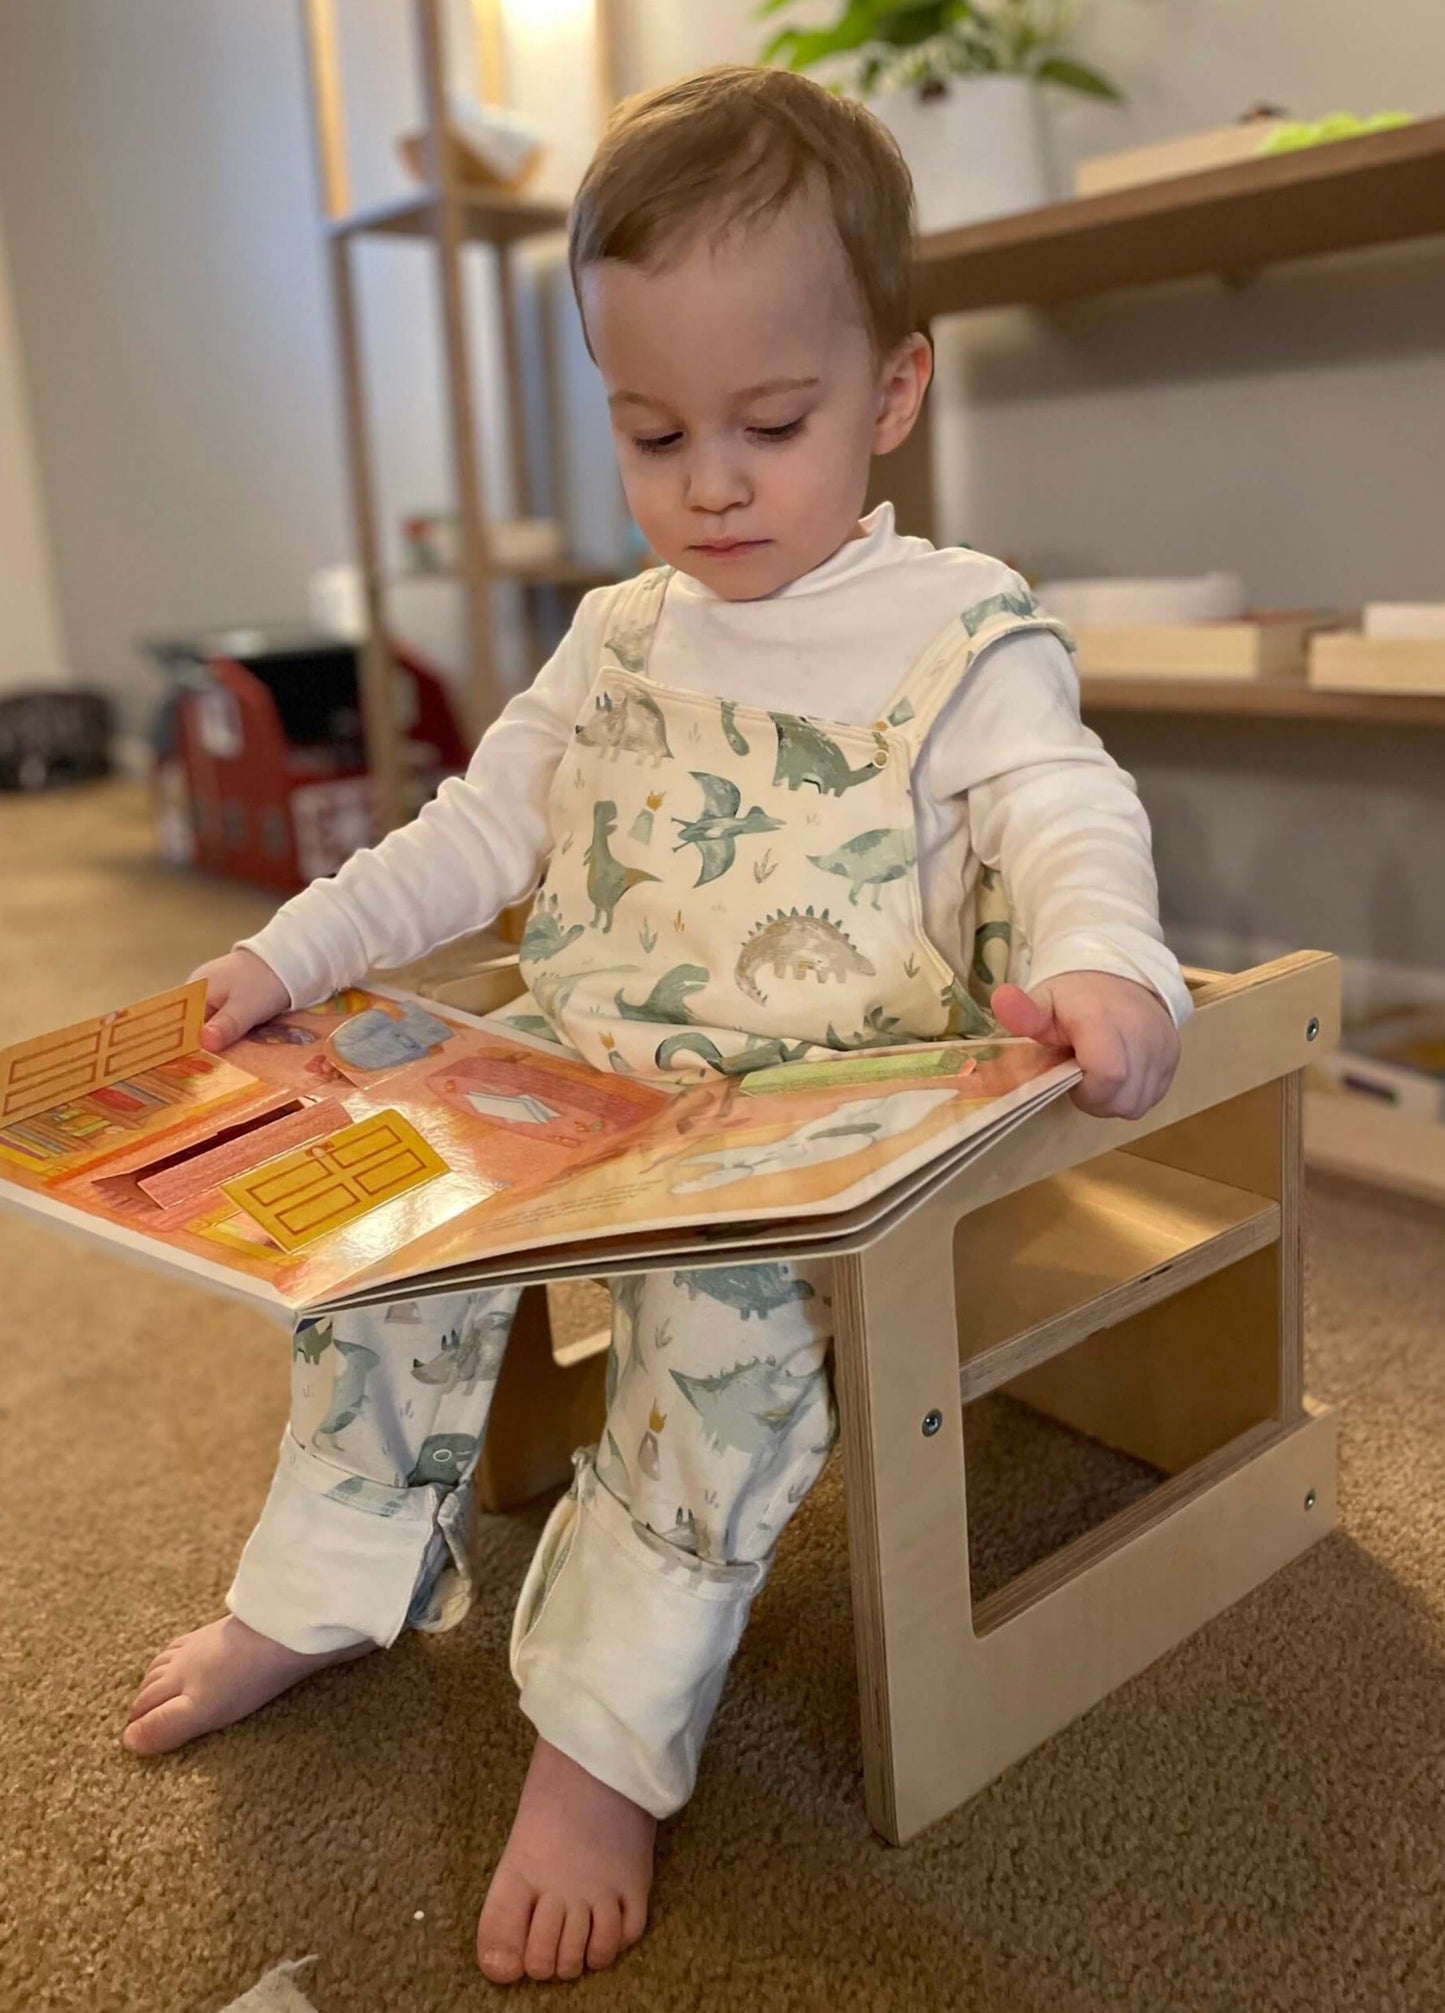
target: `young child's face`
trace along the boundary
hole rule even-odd
[[[587,329],[607,390],[622,480],[632,513],[657,555],[731,601],[764,596],[820,564],[856,533],[872,455],[894,446],[908,432],[927,379],[927,347],[918,336],[886,362],[876,357],[843,251],[822,196],[810,192],[767,221],[713,240],[705,233],[656,270],[607,259],[584,270],[580,289]]]

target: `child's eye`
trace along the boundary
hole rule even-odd
[[[776,426],[756,427],[750,429],[754,437],[766,442],[781,442],[792,438],[800,432],[804,423],[801,417],[793,421]]]
[[[670,451],[680,440],[682,436],[678,430],[664,435],[649,437],[634,436],[634,446],[644,453],[651,454],[661,454]]]

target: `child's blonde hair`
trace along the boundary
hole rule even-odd
[[[569,222],[569,262],[575,291],[585,267],[607,258],[642,266],[662,259],[704,224],[719,231],[774,215],[816,176],[821,177],[877,355],[886,355],[913,331],[912,282],[913,189],[909,172],[890,133],[864,106],[793,73],[773,68],[720,65],[623,101],[615,108],[577,193]]]

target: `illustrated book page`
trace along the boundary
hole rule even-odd
[[[594,1069],[559,1041],[527,995],[482,1019],[389,989],[354,989],[272,1020],[218,1056],[199,1048],[205,986],[200,981],[0,1052],[0,1198],[203,1281],[293,1313],[509,1261],[523,1271],[527,1254],[613,1250],[640,1238],[705,1232],[741,1252],[798,1224],[823,1232],[884,1195],[900,1197],[1078,1078],[1073,1061],[1025,1041],[944,1042],[849,1054],[674,1087]]]

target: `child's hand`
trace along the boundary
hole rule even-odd
[[[1180,1042],[1171,1017],[1157,996],[1144,985],[1110,974],[1084,971],[1061,974],[1026,993],[1015,985],[1000,985],[990,997],[994,1015],[1007,1032],[1052,1046],[1072,1049],[1085,1074],[1071,1095],[1075,1105],[1093,1115],[1135,1119],[1144,1115],[1167,1091],[1179,1060]]]
[[[254,1027],[290,1007],[290,995],[275,972],[253,952],[239,948],[199,966],[189,977],[207,981],[206,1021],[201,1033],[201,1047],[213,1052],[223,1050]]]

